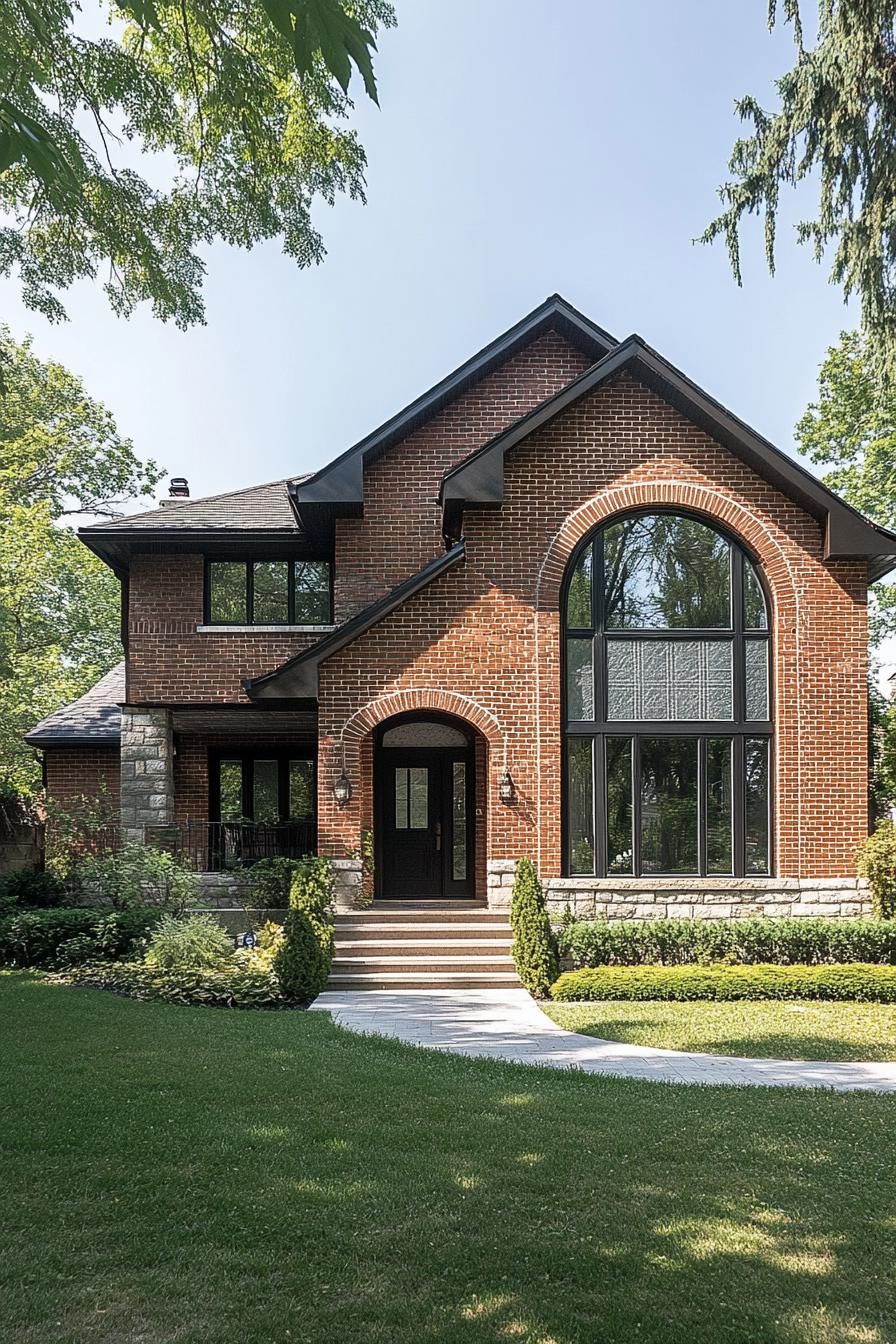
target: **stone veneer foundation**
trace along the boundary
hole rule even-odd
[[[703,919],[744,918],[760,916],[827,917],[855,917],[872,913],[865,883],[856,877],[799,879],[789,877],[719,878],[618,878],[556,877],[543,880],[548,911],[559,915],[568,907],[578,918],[617,919],[674,917]],[[515,864],[512,860],[491,860],[488,866],[488,905],[496,909],[510,905]]]

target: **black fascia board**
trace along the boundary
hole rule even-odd
[[[440,488],[447,536],[458,534],[463,507],[492,508],[503,502],[503,464],[506,453],[589,393],[596,391],[624,370],[648,386],[753,469],[759,475],[823,523],[825,531],[825,558],[870,557],[871,578],[878,578],[896,564],[896,535],[873,524],[833,493],[799,463],[786,456],[658,354],[637,335],[630,336],[603,359],[446,473]]]
[[[57,749],[66,748],[92,748],[114,750],[120,746],[120,729],[111,733],[107,732],[101,735],[90,735],[84,732],[74,735],[66,735],[62,733],[28,733],[23,735],[23,741],[30,746],[40,749],[49,748]]]
[[[242,686],[253,701],[288,697],[292,699],[318,699],[318,671],[320,663],[352,642],[441,575],[463,560],[465,552],[464,542],[460,541],[449,550],[436,558],[410,578],[344,623],[308,649],[297,655],[272,672],[259,677],[242,679]]]
[[[363,507],[363,466],[366,461],[373,460],[421,425],[464,390],[544,330],[554,328],[596,361],[616,346],[614,338],[587,318],[561,297],[555,294],[392,418],[305,480],[291,484],[289,490],[301,517],[306,506],[326,506],[341,511],[360,513]]]
[[[118,528],[104,532],[97,529],[79,529],[77,534],[80,540],[122,579],[128,574],[132,555],[142,553],[196,554],[245,556],[249,552],[260,554],[264,551],[290,557],[322,558],[319,551],[328,549],[327,538],[318,540],[299,529],[196,528]]]

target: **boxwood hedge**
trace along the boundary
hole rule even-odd
[[[653,920],[576,922],[565,925],[558,932],[561,956],[575,968],[606,965],[680,965],[725,962],[736,964],[838,964],[850,962],[896,964],[896,920],[816,918],[755,918],[736,920],[657,919]]]
[[[838,965],[802,965],[656,966],[630,967],[608,966],[564,972],[552,986],[552,998],[562,1001],[635,1000],[719,1000],[808,999],[896,1003],[896,966],[851,963]]]

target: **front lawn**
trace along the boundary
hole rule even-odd
[[[896,1004],[806,1001],[744,1001],[602,1001],[582,1003],[552,1003],[541,1005],[550,1018],[568,1030],[606,1039],[665,1048],[733,1056],[750,1056],[809,1060],[856,1061],[896,1061]]]
[[[458,1058],[340,1032],[320,1013],[231,1011],[139,1003],[96,991],[49,985],[23,973],[0,975],[0,1144],[2,1173],[0,1336],[6,1344],[331,1344],[357,1340],[379,1344],[622,1344],[883,1344],[896,1338],[896,1239],[892,1174],[896,1166],[896,1100],[867,1094],[672,1087]]]

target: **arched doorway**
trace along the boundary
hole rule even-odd
[[[374,767],[377,895],[383,899],[436,899],[469,898],[475,891],[475,780],[474,735],[467,725],[450,716],[427,712],[399,715],[381,724],[376,733]]]

